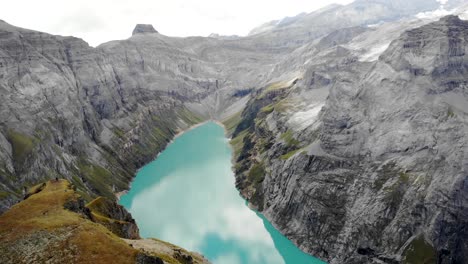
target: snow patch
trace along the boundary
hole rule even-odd
[[[454,10],[446,10],[442,7],[441,7],[438,9],[433,11],[423,12],[416,14],[416,17],[419,19],[435,19],[455,13],[454,12]]]
[[[460,19],[464,20],[468,20],[468,11],[464,11],[466,12],[461,13],[459,16]]]
[[[380,22],[373,24],[368,24],[367,27],[370,28],[376,28],[384,24],[385,23],[384,21],[380,21]]]
[[[366,53],[360,56],[359,61],[368,62],[374,61],[377,60],[380,55],[389,47],[390,43],[389,41],[388,43],[380,44],[373,47]]]
[[[317,119],[317,117],[319,113],[324,105],[324,103],[319,103],[317,104],[312,104],[310,108],[305,111],[300,111],[293,114],[288,122],[289,123],[291,124],[293,128],[297,128],[298,130],[302,130],[312,125]]]

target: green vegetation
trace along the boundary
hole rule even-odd
[[[241,117],[241,112],[239,112],[226,119],[222,122],[226,129],[228,133],[228,134],[232,134],[235,130],[237,126],[240,122],[242,118]]]
[[[383,165],[381,169],[382,170],[377,171],[378,175],[377,174],[378,178],[374,181],[373,188],[373,189],[377,191],[382,189],[383,185],[390,179],[396,176],[398,171],[394,163],[388,163],[384,165]]]
[[[266,95],[271,92],[280,90],[290,88],[290,87],[287,82],[276,82],[268,85],[262,92],[259,97],[260,98],[264,97]]]
[[[34,194],[38,193],[44,189],[46,185],[45,183],[40,183],[42,184],[38,184],[34,186],[29,189],[27,194],[25,195],[30,196]]]
[[[386,186],[384,189],[385,192],[392,193],[398,191],[399,188],[409,183],[410,181],[410,174],[404,172],[400,172],[396,173],[396,171],[393,175],[393,178],[395,178],[398,180],[395,182],[390,186]],[[382,183],[381,183],[382,185],[384,184]]]
[[[298,152],[302,150],[303,149],[298,149],[291,151],[285,154],[280,157],[282,160],[286,160],[288,159]]]
[[[244,130],[235,137],[236,138],[231,139],[230,143],[233,149],[234,154],[234,158],[235,157],[239,156],[240,152],[241,152],[244,145],[244,138],[249,134],[247,130]]]
[[[33,138],[29,136],[13,130],[9,130],[7,135],[8,139],[12,145],[13,159],[15,163],[16,164],[20,165],[26,160],[27,156],[31,154],[34,146],[34,138]]]
[[[151,238],[151,240],[155,241],[155,242],[163,245],[173,250],[174,251],[178,251],[186,255],[188,255],[192,256],[194,260],[194,264],[198,263],[202,263],[204,260],[199,256],[195,254],[193,254],[186,250],[182,248],[168,242],[160,240],[155,238]],[[181,264],[179,263],[185,264],[184,260],[182,259],[177,259],[177,257],[173,255],[174,256],[171,256],[167,254],[160,254],[157,253],[154,255],[164,260],[165,262],[173,264]]]
[[[277,102],[272,103],[262,108],[261,108],[260,112],[263,113],[268,114],[274,111],[281,113],[286,111],[290,106],[290,102],[286,99],[282,99]]]
[[[86,161],[82,161],[78,163],[79,174],[82,174],[85,179],[90,182],[92,186],[96,189],[98,194],[103,196],[112,197],[113,195],[108,184],[112,181],[111,172],[100,166],[91,163]]]
[[[185,122],[190,125],[196,124],[200,123],[204,121],[204,118],[192,112],[185,108],[184,108],[180,110],[179,110],[177,114],[179,118],[180,118]]]
[[[447,116],[448,118],[452,118],[456,116],[452,108],[450,106],[447,111]]]
[[[163,129],[159,127],[155,127],[153,130],[153,135],[157,138],[158,142],[163,142],[171,137],[170,132],[169,130]]]
[[[279,112],[281,113],[286,111],[291,106],[291,102],[287,99],[283,99],[276,103],[275,107],[275,111]]]
[[[437,263],[436,258],[436,251],[433,246],[426,241],[422,235],[418,236],[420,237],[415,238],[405,250],[403,254],[403,264],[433,264]]]
[[[404,172],[400,172],[399,175],[399,181],[403,183],[408,183],[409,181],[410,176],[409,174]]]
[[[9,192],[4,191],[0,191],[0,200],[5,198],[11,195]]]
[[[114,127],[112,130],[116,136],[122,139],[125,139],[126,138],[125,133],[126,132],[121,129],[117,127]]]
[[[263,113],[268,114],[274,111],[275,109],[275,104],[270,104],[260,109],[260,112]]]
[[[130,227],[134,224],[123,220],[113,219],[112,213],[118,205],[114,202],[104,197],[99,197],[86,205],[86,208],[90,209],[91,215],[92,220],[97,223],[101,224],[107,228],[112,232],[120,237],[127,238],[133,238],[131,239],[139,238],[138,232],[136,232],[130,233],[129,225]],[[127,237],[130,235],[132,237]]]
[[[281,139],[283,139],[289,148],[290,147],[295,147],[299,145],[300,143],[296,138],[295,140],[292,130],[289,130],[287,131],[281,135]]]
[[[257,184],[263,182],[265,175],[265,169],[263,163],[257,163],[252,166],[248,174],[248,177],[249,181],[255,184]]]

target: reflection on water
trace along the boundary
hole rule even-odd
[[[130,211],[138,223],[142,237],[156,237],[181,246],[192,251],[200,252],[213,263],[230,264],[250,263],[255,264],[267,264],[282,263],[293,264],[322,262],[302,252],[276,230],[260,215],[249,209],[235,188],[234,176],[231,170],[231,150],[222,128],[214,123],[208,123],[185,133],[174,141],[157,159],[140,170],[127,195],[122,196],[120,203]]]

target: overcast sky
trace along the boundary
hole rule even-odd
[[[302,12],[309,12],[332,3],[348,4],[354,0],[231,0],[227,1],[223,0],[82,0],[78,1],[56,0],[7,0],[2,3],[0,10],[0,18],[13,25],[60,35],[71,35],[82,38],[93,46],[111,40],[128,38],[136,23],[146,23],[151,24],[162,34],[173,36],[206,36],[212,33],[218,33],[224,35],[245,35],[253,28],[265,22],[287,16],[293,16]]]

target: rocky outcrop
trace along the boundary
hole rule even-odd
[[[99,223],[105,226],[115,234],[122,238],[131,239],[139,239],[139,229],[131,215],[125,208],[118,204],[114,201],[104,197],[99,197],[86,205],[90,212],[90,219],[95,222]]]
[[[187,258],[191,258],[191,263],[210,263],[196,252],[191,254],[180,248],[165,242],[145,243],[145,248],[134,247],[126,241],[132,241],[134,245],[145,242],[135,237],[131,237],[137,240],[127,240],[115,235],[115,225],[110,229],[105,228],[109,225],[103,223],[102,219],[96,219],[96,215],[113,217],[112,222],[123,222],[119,219],[132,220],[131,215],[123,208],[106,200],[101,199],[85,207],[79,194],[74,191],[74,187],[67,180],[52,180],[31,189],[32,193],[27,199],[17,204],[0,216],[0,263],[107,263],[149,263],[164,264],[163,258],[167,261],[166,253],[173,248],[177,250]],[[170,263],[189,263],[183,259],[179,260],[172,258]]]
[[[208,264],[209,262],[201,255],[195,252],[190,252],[184,249],[172,244],[156,239],[149,239],[131,240],[125,239],[124,241],[133,247],[147,253],[147,254],[152,255],[164,260],[166,264],[167,263],[195,264]]]
[[[18,28],[2,22],[0,26],[0,89],[5,101],[0,107],[0,179],[1,193],[0,212],[21,200],[23,187],[43,181],[47,178],[66,178],[90,197],[85,197],[89,202],[98,195],[113,199],[114,193],[126,189],[137,168],[150,161],[172,138],[177,132],[210,117],[214,117],[230,104],[243,99],[233,95],[237,89],[258,78],[252,67],[262,71],[272,66],[265,61],[273,61],[272,57],[246,50],[244,56],[234,56],[242,47],[234,49],[214,39],[175,39],[157,34],[138,34],[125,41],[108,43],[97,48],[91,48],[82,40],[70,37],[62,37]],[[245,55],[257,59],[249,65],[244,63]],[[217,65],[225,65],[223,69],[217,69]],[[236,77],[243,74],[243,79]]]
[[[132,35],[141,34],[154,33],[158,33],[151,24],[137,24],[132,33]]]
[[[466,82],[468,59],[464,51],[468,48],[468,22],[449,15],[437,22],[407,31],[391,43],[388,49],[373,63],[361,62],[344,48],[330,48],[342,54],[330,58],[328,65],[333,65],[333,69],[325,74],[320,63],[311,64],[308,72],[315,72],[288,89],[287,94],[272,95],[271,104],[254,113],[247,107],[242,116],[244,120],[252,120],[247,127],[240,125],[232,144],[241,141],[238,163],[235,167],[242,193],[282,231],[303,249],[333,263],[467,263],[468,244],[465,239],[468,235],[464,230],[468,213],[466,165],[464,158],[468,152],[463,142],[467,141],[467,104]],[[259,96],[247,105],[259,104]],[[264,170],[257,170],[259,163]]]

